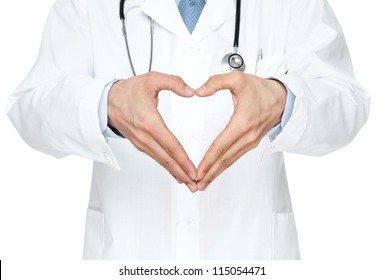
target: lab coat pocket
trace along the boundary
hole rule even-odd
[[[95,260],[102,259],[102,253],[104,245],[104,214],[97,210],[89,208],[87,212],[84,248],[83,259],[86,260]]]
[[[274,55],[276,56],[267,57],[263,59],[261,59],[257,62],[255,67],[256,71],[256,75],[262,78],[267,78],[280,74],[285,74],[286,72],[286,67],[285,56],[283,55]]]
[[[244,58],[246,62],[246,73],[250,74],[254,74],[261,78],[269,78],[276,75],[281,74],[286,74],[286,62],[284,54],[278,54],[261,58],[257,58],[246,53],[244,53]]]
[[[294,217],[294,215],[291,211],[287,213],[273,213],[273,259],[278,260],[296,260],[300,259],[300,255],[297,234]]]

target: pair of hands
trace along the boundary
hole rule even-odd
[[[286,90],[283,84],[275,80],[261,78],[240,72],[233,72],[210,77],[206,83],[196,90],[192,89],[179,77],[156,72],[151,72],[146,74],[119,81],[112,86],[108,99],[108,124],[114,127],[134,145],[138,150],[147,154],[167,169],[180,184],[185,184],[193,192],[205,190],[210,183],[221,173],[235,162],[244,154],[257,146],[264,135],[280,121],[284,110],[286,99]],[[158,103],[158,93],[162,90],[169,90],[180,96],[188,98],[196,95],[200,97],[210,96],[223,89],[227,89],[231,91],[234,107],[234,112],[227,126],[212,144],[197,168],[193,164],[179,141],[168,129],[157,109]]]

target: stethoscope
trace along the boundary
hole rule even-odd
[[[233,52],[226,54],[223,58],[221,62],[222,69],[226,73],[233,71],[240,71],[244,72],[246,67],[245,61],[242,56],[238,53],[239,41],[240,26],[241,6],[241,0],[236,0],[236,10],[235,27],[233,47]],[[125,0],[120,0],[119,15],[122,25],[122,31],[125,42],[126,49],[130,65],[134,76],[136,76],[136,72],[132,60],[129,47],[125,22],[124,8]],[[153,53],[154,22],[152,18],[149,17],[150,21],[150,56],[149,63],[148,72],[150,72],[152,67]]]

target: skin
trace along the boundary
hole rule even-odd
[[[146,74],[119,81],[112,86],[108,99],[108,124],[114,127],[134,145],[138,150],[147,154],[163,166],[180,184],[184,183],[193,192],[205,190],[214,179],[243,155],[258,145],[264,135],[277,124],[281,121],[287,95],[286,88],[279,81],[261,78],[240,72],[234,72],[210,77],[206,83],[195,91],[191,88],[179,77],[156,72],[151,72]],[[227,126],[211,145],[197,169],[192,163],[181,144],[166,126],[157,109],[158,103],[158,93],[162,90],[170,90],[180,96],[188,98],[197,95],[201,97],[207,97],[227,88],[231,92],[234,108],[234,112]]]
[[[213,76],[201,87],[197,90],[196,94],[201,97],[205,97],[210,96],[223,89],[228,89],[231,93],[234,106],[234,112],[227,126],[211,145],[197,169],[198,186],[198,190],[203,191],[221,173],[235,162],[243,155],[257,146],[265,134],[281,121],[286,101],[287,93],[285,86],[278,81],[269,79],[263,79],[253,75],[245,74],[241,72],[231,72],[231,73]]]
[[[165,124],[163,119],[157,110],[158,102],[158,93],[162,90],[170,90],[176,94],[183,97],[191,97],[195,95],[195,91],[185,84],[185,83],[180,77],[155,72],[151,72],[146,74],[119,81],[114,84],[111,89],[108,98],[108,124],[114,127],[136,147],[140,151],[150,156],[171,173],[174,178],[181,184],[184,182],[193,193],[197,190],[196,176],[196,169],[178,140],[170,131]]]

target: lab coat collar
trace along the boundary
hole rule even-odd
[[[175,0],[146,0],[141,6],[141,10],[156,22],[176,35],[184,37],[192,42],[196,43],[215,30],[225,22],[235,16],[235,1],[231,0],[211,0],[207,1],[199,20],[192,34],[190,34],[185,25],[180,14]]]

